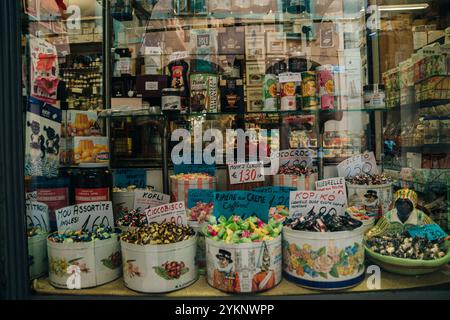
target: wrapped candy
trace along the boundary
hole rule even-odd
[[[373,219],[373,218],[369,216],[363,206],[351,206],[346,209],[346,213],[347,212],[354,218],[362,221],[366,220]]]
[[[187,214],[189,222],[190,221],[197,221],[198,223],[202,223],[208,220],[210,220],[209,219],[213,212],[213,202],[207,203],[201,202],[197,202],[195,206],[190,209],[187,210]]]
[[[48,237],[49,241],[57,243],[71,243],[88,242],[98,240],[103,240],[111,238],[112,234],[116,233],[115,229],[109,226],[104,227],[100,227],[91,232],[89,231],[79,230],[75,231],[69,230],[63,233],[53,233]]]
[[[274,219],[272,217],[267,224],[261,221],[259,218],[252,216],[244,220],[239,216],[232,215],[231,217],[227,219],[223,216],[219,217],[216,222],[215,216],[210,219],[210,223],[203,232],[207,237],[217,241],[223,241],[226,243],[246,243],[272,240],[279,236],[282,230],[282,224]]]
[[[126,212],[126,214],[116,221],[116,225],[120,227],[141,227],[147,224],[147,219],[146,214],[137,209]]]
[[[181,174],[173,175],[171,177],[172,179],[183,180],[188,181],[198,179],[207,179],[211,178],[211,176],[205,173],[179,173]]]
[[[291,165],[287,166],[283,166],[279,168],[278,174],[291,175],[303,176],[308,176],[314,173],[315,171],[311,168],[306,167],[298,165]]]
[[[172,223],[159,223],[153,222],[146,226],[126,231],[121,237],[121,240],[127,242],[135,244],[144,245],[152,244],[150,245],[169,244],[174,243],[190,239],[191,237],[195,236],[195,231],[191,227],[183,225],[179,225]]]
[[[284,221],[289,215],[289,208],[283,205],[279,205],[275,207],[271,207],[269,211],[269,216],[275,220],[275,221],[280,222]]]
[[[383,173],[381,174],[376,174],[372,175],[368,174],[357,175],[353,177],[347,178],[346,177],[346,181],[352,184],[361,185],[379,185],[386,184],[392,182],[392,178]]]
[[[296,218],[289,218],[285,220],[285,225],[295,230],[301,231],[322,232],[329,232],[350,231],[362,226],[362,222],[358,220],[353,218],[347,213],[343,215],[332,214],[328,213],[322,214],[311,211],[307,215]]]
[[[40,228],[38,227],[32,227],[28,229],[27,230],[27,236],[30,238],[35,236],[42,235],[46,234],[46,232]]]

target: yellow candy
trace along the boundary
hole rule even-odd
[[[225,242],[230,243],[231,243],[232,235],[233,235],[233,231],[231,229],[227,228],[226,230],[227,234],[227,238],[226,238]]]

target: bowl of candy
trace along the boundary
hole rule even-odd
[[[375,218],[367,214],[367,213],[363,206],[351,206],[346,209],[346,212],[353,218],[361,221],[365,232],[369,230],[374,226],[375,222]]]

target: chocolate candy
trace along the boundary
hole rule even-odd
[[[80,230],[75,231],[69,230],[63,233],[54,233],[49,236],[48,239],[53,242],[60,243],[71,243],[88,242],[98,240],[103,240],[111,238],[112,234],[116,233],[115,229],[109,226],[103,227],[96,228],[93,232]]]
[[[178,225],[173,223],[159,223],[153,222],[146,226],[126,231],[121,237],[121,241],[142,245],[151,245],[168,244],[175,243],[189,239],[195,235],[195,231],[191,227],[182,225]]]
[[[350,231],[355,229],[361,226],[362,222],[358,220],[353,218],[346,212],[343,216],[331,213],[324,213],[322,214],[311,211],[305,216],[302,216],[298,218],[289,218],[285,220],[285,225],[295,230],[303,231],[320,232],[327,232]]]
[[[197,202],[195,206],[190,209],[187,210],[188,220],[191,221],[196,221],[200,223],[202,223],[208,220],[210,220],[209,219],[213,212],[213,202],[207,203],[201,202]]]
[[[287,166],[283,166],[279,168],[278,174],[291,175],[304,176],[302,175],[308,176],[314,173],[314,170],[311,168],[305,168],[304,166],[296,165],[291,165]]]
[[[216,241],[223,241],[226,243],[246,243],[272,240],[280,235],[282,228],[282,224],[274,219],[270,219],[268,224],[263,223],[259,218],[253,216],[244,220],[239,216],[232,215],[231,217],[227,219],[223,216],[219,217],[218,221],[216,222],[209,220],[214,223],[207,226],[203,231],[206,236]]]
[[[386,184],[392,182],[392,178],[388,176],[387,177],[384,173],[382,174],[376,174],[372,175],[368,174],[357,175],[353,177],[347,178],[346,177],[346,181],[352,184],[363,185],[379,185]]]
[[[147,219],[146,214],[137,209],[126,212],[121,218],[116,221],[116,225],[122,227],[141,227],[147,225]]]

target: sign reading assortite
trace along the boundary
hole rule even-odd
[[[213,212],[214,216],[219,217],[222,215],[228,218],[232,215],[237,215],[242,217],[242,220],[254,215],[266,223],[268,222],[268,216],[270,205],[269,195],[263,193],[251,191],[239,191],[214,192],[214,208]]]
[[[103,226],[107,226],[114,227],[114,223],[112,207],[112,201],[103,201],[101,202],[92,202],[70,206],[56,210],[55,212],[57,224],[57,228],[59,232],[64,232],[68,230],[72,230],[74,231],[81,230],[92,231],[96,228]]]

